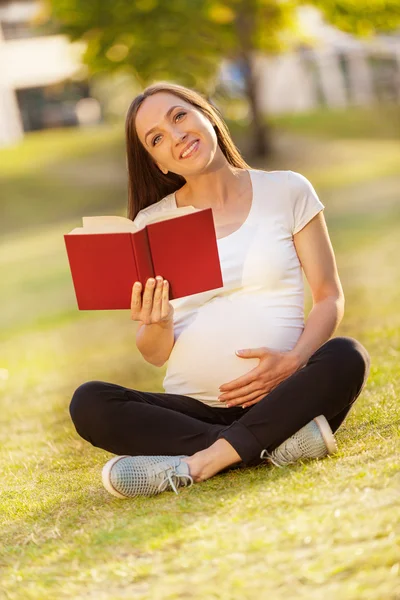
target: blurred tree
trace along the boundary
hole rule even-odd
[[[255,156],[266,156],[270,150],[270,137],[265,117],[261,113],[258,101],[258,81],[254,60],[255,51],[270,53],[282,52],[300,41],[297,32],[297,7],[303,4],[313,4],[322,10],[328,20],[342,29],[360,34],[369,34],[379,30],[391,29],[400,24],[399,0],[255,0],[171,0],[167,3],[160,0],[136,0],[129,2],[122,0],[47,0],[47,17],[73,40],[82,39],[88,43],[85,59],[92,73],[120,71],[132,73],[142,87],[159,80],[171,79],[189,87],[195,87],[209,97],[213,94],[221,59],[236,60],[241,69],[251,114],[253,150]]]
[[[369,37],[376,34],[393,31],[400,27],[400,0],[315,0],[309,1],[303,0],[302,4],[311,4],[320,9],[327,21],[336,27],[346,32],[363,37]]]

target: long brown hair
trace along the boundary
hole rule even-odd
[[[216,133],[219,146],[229,163],[233,166],[239,168],[249,168],[232,139],[229,130],[218,109],[198,92],[180,85],[167,82],[159,82],[148,87],[132,101],[127,113],[125,126],[128,175],[128,218],[134,220],[139,211],[153,204],[182,187],[185,183],[185,179],[180,175],[169,172],[165,174],[159,169],[154,161],[142,144],[136,132],[135,121],[138,109],[147,97],[160,92],[168,92],[193,105],[205,115],[213,125]]]

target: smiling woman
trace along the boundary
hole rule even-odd
[[[133,220],[141,209],[151,205],[172,192],[179,190],[181,199],[187,190],[189,198],[189,186],[185,186],[188,176],[204,171],[212,163],[222,165],[226,163],[233,167],[232,171],[249,168],[232,140],[227,127],[217,108],[195,91],[170,83],[160,83],[148,88],[132,102],[127,114],[126,123],[126,143],[129,179],[129,191],[128,216]],[[209,183],[206,189],[200,180],[201,189],[195,186],[198,195],[209,195],[214,186]],[[194,142],[198,142],[194,152],[189,155],[182,156]],[[232,176],[233,183],[236,178]]]
[[[320,201],[310,181],[294,171],[264,171],[250,168],[240,155],[218,110],[197,92],[172,84],[161,83],[148,88],[132,102],[125,120],[129,177],[128,216],[141,228],[151,216],[186,205],[212,209],[224,286],[218,289],[170,301],[167,283],[160,272],[143,287],[137,281],[132,290],[131,318],[139,324],[135,341],[145,360],[158,367],[168,362],[163,393],[144,392],[101,381],[84,382],[75,392],[69,409],[78,433],[93,444],[117,454],[103,469],[103,483],[109,492],[119,497],[148,495],[202,481],[224,469],[259,464],[265,459],[278,466],[308,458],[323,458],[337,449],[333,432],[340,426],[365,384],[369,366],[368,352],[354,338],[331,338],[343,316],[344,296]],[[303,271],[312,290],[313,307],[305,324]]]

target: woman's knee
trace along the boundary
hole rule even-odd
[[[71,418],[78,432],[79,433],[83,432],[87,423],[92,419],[95,411],[99,404],[99,395],[104,389],[104,382],[98,381],[89,381],[80,385],[75,391],[72,397],[69,408]]]
[[[368,352],[362,344],[354,338],[341,336],[333,338],[326,343],[327,349],[334,352],[335,358],[335,363],[337,360],[341,370],[345,369],[355,376],[364,384],[368,376],[370,367],[370,357]]]

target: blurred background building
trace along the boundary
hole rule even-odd
[[[296,50],[272,56],[257,54],[255,64],[259,84],[258,91],[261,110],[267,114],[288,113],[308,111],[320,106],[338,107],[385,102],[400,103],[400,34],[380,35],[369,41],[354,37],[326,24],[317,9],[303,6],[299,11],[300,20],[312,43],[299,45]],[[102,116],[101,99],[91,97],[91,88],[82,58],[85,46],[82,42],[71,44],[64,35],[56,35],[35,25],[35,16],[41,3],[34,0],[0,0],[0,145],[16,142],[26,131],[99,122]],[[244,89],[242,73],[235,62],[222,60],[217,84],[234,96],[241,97]]]
[[[258,55],[255,64],[260,83],[259,89],[261,109],[268,114],[291,113],[312,110],[320,106],[341,107],[391,102],[400,103],[400,32],[392,35],[379,35],[370,40],[362,39],[343,32],[324,22],[320,13],[314,7],[301,7],[299,11],[299,17],[302,28],[313,41],[312,46],[300,45],[295,52],[287,52],[274,56]],[[224,60],[221,70],[221,79],[232,92],[240,95],[244,88],[241,72],[237,65]]]
[[[38,3],[32,0],[24,1],[0,0],[0,144],[6,144],[20,138],[24,131],[38,130],[47,128],[78,125],[88,119],[98,120],[99,114],[98,102],[90,98],[90,87],[81,61],[84,45],[80,43],[71,44],[64,35],[53,35],[35,26],[34,21],[38,8]]]

